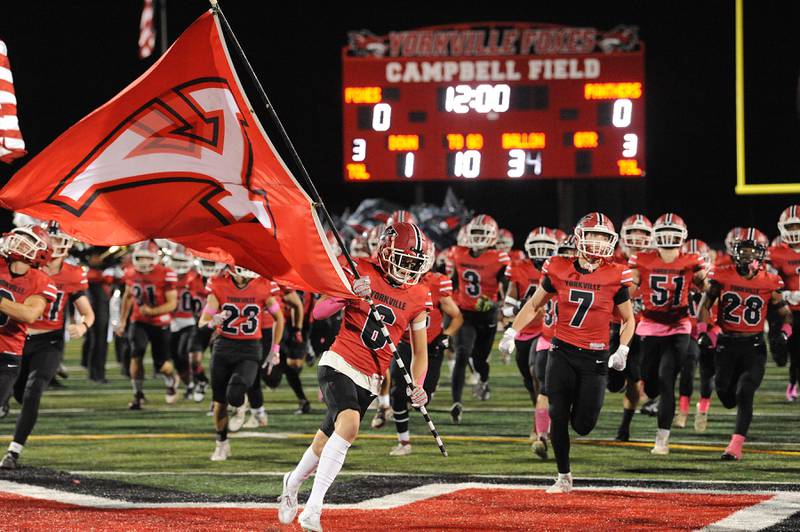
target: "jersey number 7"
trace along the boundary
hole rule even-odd
[[[594,301],[594,293],[590,291],[578,290],[571,289],[569,293],[569,301],[578,305],[576,310],[569,323],[571,327],[580,328],[586,316]]]

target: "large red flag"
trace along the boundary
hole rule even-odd
[[[209,11],[192,24],[154,66],[114,98],[70,128],[18,172],[0,192],[0,205],[42,219],[55,219],[75,238],[96,245],[122,245],[157,236],[178,241],[210,258],[238,264],[296,288],[351,298],[350,286],[328,243],[311,200],[281,160],[252,110],[234,70],[217,19]]]

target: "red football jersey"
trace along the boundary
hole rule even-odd
[[[662,260],[657,251],[634,253],[629,260],[629,266],[638,270],[640,278],[639,285],[639,290],[643,308],[643,318],[660,323],[676,323],[688,317],[688,294],[691,289],[695,272],[705,268],[705,263],[701,255],[689,253],[682,253],[674,260],[668,263]]]
[[[613,310],[616,306],[615,299],[623,301],[628,299],[627,288],[632,281],[631,274],[623,265],[606,262],[591,272],[578,269],[577,259],[557,256],[549,258],[542,269],[545,276],[543,280],[544,287],[554,294],[557,301],[559,318],[556,324],[555,338],[581,348],[595,350],[608,350],[610,333],[609,326]]]
[[[56,296],[53,301],[49,301],[42,316],[30,327],[37,330],[58,330],[64,327],[65,310],[71,295],[88,289],[87,271],[81,267],[64,262],[58,273],[49,277],[57,289]]]
[[[508,254],[512,262],[517,261],[522,261],[528,258],[524,250],[517,249],[513,249],[508,252]]]
[[[516,298],[522,306],[532,296],[541,281],[542,273],[535,267],[531,261],[526,259],[519,261],[512,261],[511,265],[506,269],[505,274],[516,288],[517,297]],[[537,336],[542,333],[542,318],[537,318],[532,321],[518,333],[522,337],[532,337]]]
[[[173,270],[157,263],[150,273],[141,273],[130,267],[126,269],[124,280],[126,287],[130,287],[133,297],[134,305],[131,320],[135,322],[147,323],[158,326],[164,326],[169,324],[171,320],[171,313],[166,313],[156,316],[143,316],[140,311],[140,306],[145,305],[152,307],[157,307],[166,303],[166,292],[176,290],[177,276]]]
[[[193,270],[182,275],[178,276],[176,285],[178,293],[177,307],[174,313],[174,318],[194,318],[199,299],[197,295],[205,294],[205,285],[200,274]]]
[[[720,267],[725,267],[733,265],[732,257],[728,254],[724,252],[719,252],[715,259],[714,266],[719,268]]]
[[[475,312],[478,299],[484,297],[494,301],[498,300],[500,284],[499,280],[504,274],[504,270],[510,263],[510,258],[507,253],[493,249],[486,250],[479,257],[473,257],[467,247],[456,246],[451,255],[453,266],[453,277],[455,291],[454,298],[460,309]]]
[[[262,321],[261,323],[262,329],[271,329],[274,325],[274,318],[270,312],[265,308],[262,313]],[[282,292],[281,288],[278,284],[273,281],[270,281],[270,295],[276,298],[277,303],[282,306],[283,304],[282,297]]]
[[[786,290],[796,291],[800,289],[800,250],[793,249],[785,244],[769,247],[769,259],[771,264],[777,271],[784,283]],[[790,310],[795,311],[800,310],[800,305],[790,305]]]
[[[383,335],[372,319],[367,320],[370,309],[366,302],[361,299],[352,299],[346,301],[342,326],[330,350],[338,354],[353,367],[368,376],[373,374],[384,375],[392,360],[392,354]],[[413,319],[433,306],[429,286],[425,283],[399,288],[392,285],[386,280],[380,267],[370,259],[356,259],[359,274],[370,277],[373,301],[383,320],[393,342],[397,343]]]
[[[257,340],[262,338],[262,313],[271,297],[270,281],[262,277],[250,280],[247,285],[241,288],[236,285],[229,274],[225,272],[217,277],[210,279],[207,285],[208,291],[215,296],[219,303],[219,312],[227,311],[229,315],[217,329],[220,336],[231,339],[244,340]]]
[[[46,302],[56,301],[58,289],[48,276],[40,270],[32,268],[23,275],[17,276],[11,274],[9,261],[5,257],[0,257],[0,298],[6,298],[18,303],[22,303],[31,296],[38,295],[44,297]],[[0,313],[0,352],[20,356],[23,350],[28,329],[28,324],[15,321],[4,314]]]
[[[420,281],[428,286],[430,290],[432,305],[428,316],[427,329],[427,337],[429,343],[442,333],[443,329],[443,315],[439,306],[441,298],[453,295],[452,280],[446,275],[435,272],[428,272]],[[409,329],[406,329],[400,342],[410,343],[410,338]]]
[[[784,283],[778,275],[761,270],[751,279],[747,279],[739,275],[734,268],[719,268],[709,273],[709,279],[719,285],[720,293],[718,308],[717,324],[722,328],[723,332],[758,333],[763,331],[769,302],[774,291],[780,290],[784,287]]]

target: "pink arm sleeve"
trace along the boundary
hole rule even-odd
[[[345,304],[344,299],[334,298],[327,298],[316,303],[312,312],[313,319],[318,320],[323,320],[331,316],[343,308]]]

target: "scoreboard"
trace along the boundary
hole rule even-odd
[[[376,36],[366,31],[351,32],[343,53],[343,171],[346,182],[577,178],[638,178],[645,175],[644,48],[635,26],[619,26],[607,31],[583,27],[491,22],[431,27]]]

